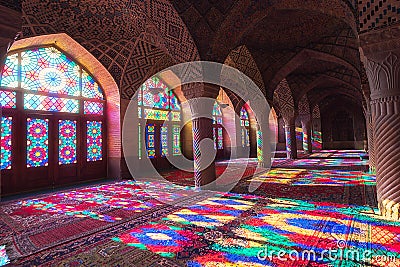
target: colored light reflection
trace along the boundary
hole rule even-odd
[[[16,214],[39,214],[45,212],[47,213],[60,214],[82,218],[89,218],[109,222],[114,222],[126,219],[123,217],[118,217],[107,215],[107,212],[113,209],[121,209],[128,212],[126,216],[132,215],[134,213],[139,213],[168,203],[172,203],[180,198],[188,196],[194,192],[188,187],[183,187],[156,182],[146,182],[124,181],[112,184],[106,184],[69,191],[46,196],[42,198],[28,199],[22,201],[18,203],[21,207],[13,212]]]
[[[246,195],[220,194],[168,215],[163,218],[138,227],[113,238],[114,241],[157,253],[165,257],[187,260],[187,266],[314,266],[319,265],[330,266],[353,266],[358,263],[363,266],[398,266],[400,262],[400,223],[384,221],[374,214],[378,211],[366,206],[356,206],[297,200],[286,198],[265,198]],[[394,265],[388,265],[377,261],[379,255],[391,255],[390,261]],[[362,256],[357,259],[342,257],[349,251],[357,251]],[[260,258],[260,251],[267,249],[273,252],[271,257]],[[308,251],[315,251],[315,257],[306,258]],[[294,251],[298,253],[298,258],[290,258]],[[332,254],[323,253],[327,250],[337,251]],[[283,257],[276,257],[281,250]]]
[[[266,173],[257,176],[251,179],[252,181],[275,184],[302,185],[318,186],[322,185],[335,186],[347,186],[370,185],[376,185],[376,180],[375,175],[367,174],[361,171],[352,171],[330,170],[315,170],[297,169],[275,168]]]

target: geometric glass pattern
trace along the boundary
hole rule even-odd
[[[103,103],[99,102],[84,101],[84,114],[92,114],[103,115],[104,107],[103,108]]]
[[[242,146],[243,147],[249,147],[250,145],[249,134],[249,130],[246,128],[242,128],[241,132]]]
[[[169,109],[169,99],[168,92],[169,90],[167,86],[162,81],[162,80],[155,76],[151,77],[153,78],[147,80],[141,87],[142,91],[143,103],[142,101],[143,105],[144,106],[152,108],[165,109]]]
[[[170,114],[171,119],[170,119],[171,121],[180,122],[181,120],[181,113],[179,112],[173,112],[173,110]]]
[[[101,90],[98,84],[94,81],[93,77],[88,74],[85,70],[82,70],[82,96],[86,98],[96,99],[103,100],[104,98]]]
[[[178,125],[174,125],[173,128],[173,155],[179,155],[181,154],[180,145],[180,126]]]
[[[0,107],[5,108],[15,108],[16,106],[16,93],[14,92],[4,91],[0,90]]]
[[[1,169],[11,169],[12,153],[12,117],[2,117],[1,120]]]
[[[39,92],[68,97],[82,97],[92,99],[104,100],[102,90],[94,80],[93,77],[75,62],[55,47],[42,47],[27,50],[11,54],[7,56],[0,83],[1,86],[9,88],[15,88],[19,87],[24,90],[34,93]],[[53,108],[45,107],[40,107],[40,103],[27,103],[30,101],[25,100],[25,109],[52,111],[61,111],[57,104]],[[75,109],[78,105],[75,100],[71,101],[64,100],[60,101],[75,107],[66,107],[62,112],[66,112],[79,113]],[[89,110],[96,114],[100,114],[100,110],[96,109],[92,106]],[[40,100],[36,99],[33,102],[44,100],[41,95]],[[47,99],[46,101],[56,101],[57,97],[51,100]],[[26,96],[32,99],[31,94]],[[1,94],[1,98],[5,97]]]
[[[146,127],[146,146],[148,158],[155,158],[155,124],[147,124]]]
[[[246,127],[250,125],[249,122],[249,118],[247,110],[243,107],[242,108],[240,114],[241,122],[241,126],[246,126]]]
[[[219,127],[218,130],[218,149],[223,149],[223,133],[222,128]]]
[[[78,162],[77,161],[76,145],[77,141],[76,130],[77,125],[76,121],[68,120],[59,120],[59,165],[69,164]]]
[[[262,132],[259,130],[257,130],[257,158],[259,162],[262,162],[263,160],[263,155],[262,151],[263,145],[262,136]]]
[[[18,86],[18,54],[14,54],[7,57],[5,63],[3,70],[1,74],[0,84],[2,87],[13,88],[17,88]]]
[[[53,47],[44,47],[24,51],[21,54],[21,88],[26,90],[59,94],[73,96],[80,96],[79,80],[80,78],[80,67],[73,61],[60,51]]]
[[[168,156],[168,126],[161,126],[161,154],[163,157]]]
[[[158,121],[158,123],[146,124],[145,133],[145,140],[148,158],[154,158],[159,152],[162,157],[169,156],[169,151],[170,143],[172,140],[173,155],[180,155],[180,148],[176,149],[175,145],[180,143],[180,136],[176,136],[174,132],[169,132],[168,127],[172,127],[172,129],[179,128],[179,135],[181,126],[167,123],[163,126],[164,122],[180,123],[181,119],[181,108],[178,100],[174,93],[168,87],[159,77],[154,76],[141,85],[138,94],[138,117],[145,120]],[[140,140],[142,134],[139,130],[139,147],[141,147]],[[156,129],[161,131],[156,134]],[[139,159],[140,155],[141,151],[139,151]]]
[[[250,142],[249,131],[250,131],[249,127],[250,125],[248,113],[244,106],[243,106],[240,113],[241,125],[242,128],[241,133],[242,147],[248,147],[250,146]]]
[[[30,94],[26,94],[24,98],[24,109],[36,110],[45,111],[66,112],[73,113],[79,113],[79,101],[75,99],[71,99],[54,97],[40,95]]]
[[[213,108],[213,122],[214,126],[213,130],[214,148],[219,150],[223,149],[223,130],[221,125],[223,120],[222,117],[222,112],[220,106],[217,102],[215,102]]]
[[[48,166],[48,139],[49,119],[29,118],[27,120],[27,167],[33,167]]]
[[[87,161],[98,161],[102,160],[102,122],[98,121],[87,121]]]
[[[159,120],[163,121],[168,120],[168,116],[169,112],[165,110],[161,110],[147,109],[148,108],[144,109],[144,119],[153,120]]]

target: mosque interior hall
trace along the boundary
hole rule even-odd
[[[282,267],[400,266],[400,0],[152,0],[0,0],[0,105],[1,127],[0,224],[0,266],[99,266]]]

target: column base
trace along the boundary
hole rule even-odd
[[[400,219],[400,215],[399,217],[400,211],[399,213],[400,208],[400,204],[390,200],[383,200],[385,201],[380,201],[378,205],[381,216],[388,220],[399,221]]]

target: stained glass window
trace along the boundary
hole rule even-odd
[[[0,107],[7,108],[15,108],[16,106],[16,93],[14,92],[4,91],[0,90]]]
[[[102,160],[102,122],[98,121],[87,121],[87,161],[98,161]]]
[[[30,94],[26,94],[24,98],[24,107],[25,109],[45,111],[65,112],[74,113],[79,113],[79,101],[75,99],[60,98],[41,95]]]
[[[21,88],[32,91],[36,91],[60,94],[74,96],[80,96],[79,80],[80,78],[80,67],[65,55],[54,47],[44,47],[25,51],[21,53]]]
[[[259,162],[262,162],[263,160],[263,153],[262,151],[263,147],[262,132],[259,130],[257,130],[257,157]]]
[[[84,114],[92,114],[103,115],[104,107],[103,108],[103,103],[99,102],[84,101]]]
[[[213,122],[214,126],[213,133],[214,144],[214,148],[219,150],[223,149],[223,134],[222,123],[223,121],[221,108],[217,102],[215,102],[213,109]]]
[[[48,131],[49,119],[29,118],[27,120],[27,167],[35,167],[48,166]]]
[[[168,156],[168,126],[161,126],[161,137],[160,135],[161,141],[161,155],[164,156]]]
[[[70,97],[83,97],[93,99],[104,100],[102,90],[94,80],[92,76],[71,59],[55,47],[42,47],[27,50],[11,54],[7,56],[4,69],[1,74],[0,86],[11,88],[16,88],[18,87],[30,93],[24,94],[24,105],[26,109],[49,111],[58,111],[75,113],[79,112],[79,101]],[[91,102],[85,106],[86,114],[102,114],[102,105]],[[3,103],[12,103],[10,99],[13,95],[2,93],[0,100],[2,107],[9,107]],[[51,94],[48,98],[44,98],[44,95],[36,95],[38,92]],[[59,95],[59,99],[55,95]]]
[[[168,147],[173,147],[173,155],[180,155],[180,149],[176,149],[176,145],[180,145],[180,129],[177,134],[169,129],[180,128],[181,115],[179,102],[173,91],[169,89],[167,85],[157,76],[154,76],[145,82],[140,88],[138,94],[138,117],[145,120],[151,120],[152,122],[146,124],[146,128],[145,135],[147,154],[149,158],[155,158],[158,154],[163,157],[168,155],[170,152]],[[155,137],[160,138],[160,142],[155,142]],[[141,150],[138,155],[140,159]],[[139,148],[140,146],[140,136],[139,138]],[[139,132],[139,136],[143,133]]]
[[[59,120],[59,165],[70,164],[77,162],[76,147],[77,142],[76,129],[77,126],[76,121],[68,120]]]
[[[144,109],[144,119],[153,120],[159,120],[164,121],[168,119],[168,116],[169,112],[165,110],[160,110],[148,109]]]
[[[154,158],[155,156],[155,124],[147,124],[146,127],[146,145],[147,153],[149,158]]]
[[[245,107],[243,106],[241,109],[240,114],[241,128],[241,139],[242,147],[249,147],[250,145],[250,135],[249,137],[250,129],[250,125],[249,116],[247,111]]]
[[[173,128],[173,155],[179,155],[181,154],[180,145],[180,126],[178,125],[174,125]]]
[[[1,120],[1,169],[11,169],[12,153],[12,117],[2,117]]]
[[[26,122],[26,145],[26,164],[28,168],[44,166],[48,166],[49,157],[53,157],[52,149],[49,153],[48,140],[53,138],[59,142],[58,151],[54,155],[55,161],[61,165],[77,163],[78,144],[82,144],[82,150],[87,152],[87,161],[95,161],[102,160],[102,136],[103,126],[101,121],[87,121],[87,142],[78,142],[79,123],[75,120],[61,120],[49,121],[53,119],[30,118],[31,111],[61,112],[85,115],[87,119],[91,115],[104,115],[105,102],[103,92],[99,85],[88,72],[56,47],[49,46],[47,47],[32,48],[12,53],[7,56],[4,69],[1,73],[0,86],[7,88],[6,90],[0,90],[0,108],[14,108],[23,109],[28,118]],[[9,129],[11,135],[11,122],[6,118],[2,120],[2,168],[11,168],[11,136],[6,134]],[[50,131],[55,136],[49,136],[49,125],[59,126],[54,132]],[[12,122],[15,126],[21,124],[17,116]],[[17,103],[17,94],[23,95],[23,101]],[[9,140],[3,142],[3,134]],[[6,144],[10,145],[8,152]],[[3,159],[7,159],[7,165]],[[14,89],[18,87],[18,92]]]
[[[102,91],[99,86],[94,80],[92,76],[91,76],[84,70],[82,70],[82,96],[86,98],[97,99],[103,100],[104,98],[102,92]]]
[[[1,86],[9,88],[17,88],[18,86],[18,54],[14,54],[7,57],[6,60],[2,73],[0,84]]]

